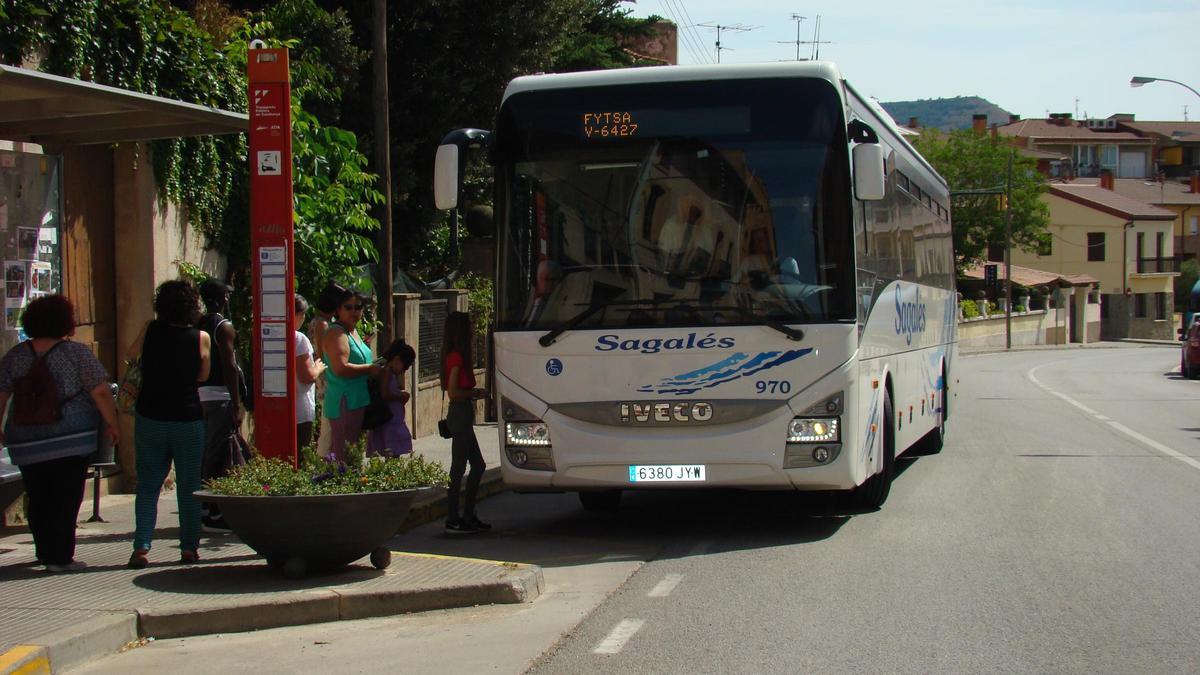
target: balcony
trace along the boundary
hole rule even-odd
[[[1178,274],[1180,270],[1180,261],[1173,257],[1152,257],[1137,259],[1136,274]]]

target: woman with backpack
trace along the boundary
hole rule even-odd
[[[75,331],[75,309],[67,297],[58,294],[39,297],[28,304],[21,320],[28,339],[12,348],[0,361],[0,416],[8,410],[0,442],[7,445],[12,460],[20,469],[29,504],[27,514],[38,560],[50,573],[74,571],[85,567],[84,562],[74,560],[76,522],[87,475],[87,457],[97,450],[97,434],[103,420],[103,432],[114,445],[119,439],[116,411],[108,374],[87,346],[70,340]]]

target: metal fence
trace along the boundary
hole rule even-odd
[[[419,321],[419,380],[423,382],[440,378],[440,355],[445,319],[448,313],[448,303],[445,299],[420,300]]]

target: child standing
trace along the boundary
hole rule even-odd
[[[391,419],[386,423],[371,430],[368,440],[368,454],[372,455],[397,456],[412,453],[412,437],[405,419],[405,405],[411,396],[404,388],[404,373],[411,367],[415,360],[415,350],[400,339],[396,339],[382,355],[385,365],[379,376],[379,387],[382,398],[387,401],[392,413]]]

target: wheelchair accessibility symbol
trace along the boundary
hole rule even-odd
[[[552,376],[559,376],[563,371],[563,364],[558,358],[550,358],[546,364],[546,372]]]

